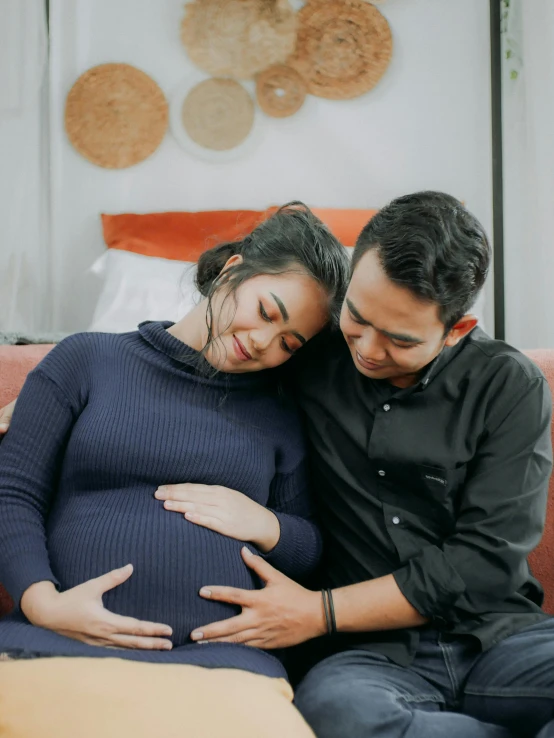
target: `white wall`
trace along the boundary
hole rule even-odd
[[[129,170],[109,171],[94,167],[74,152],[63,132],[64,99],[75,79],[92,65],[114,61],[132,63],[150,74],[169,96],[192,68],[179,39],[179,27],[183,11],[183,0],[51,0],[52,88],[53,236],[58,262],[54,329],[69,330],[85,329],[92,315],[96,286],[86,270],[103,251],[98,216],[101,211],[115,212],[252,207],[256,208],[300,198],[313,206],[377,208],[395,196],[424,188],[442,189],[460,197],[491,231],[490,115],[488,3],[478,0],[436,0],[390,0],[380,8],[389,20],[394,38],[394,56],[386,75],[373,93],[352,102],[333,102],[312,98],[303,114],[284,122],[263,118],[261,139],[251,151],[238,161],[215,165],[194,158],[182,150],[169,133],[160,148],[149,160]],[[492,326],[492,299],[488,298],[487,326]]]
[[[554,272],[554,139],[552,132],[554,113],[554,4],[549,0],[535,0],[531,3],[518,0],[511,3],[508,37],[517,44],[521,60],[504,64],[503,100],[505,271],[507,340],[520,348],[554,348],[554,292],[552,288],[552,276]],[[518,72],[517,79],[511,79],[509,72],[514,66]]]

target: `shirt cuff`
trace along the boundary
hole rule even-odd
[[[25,591],[33,584],[43,581],[51,581],[59,590],[59,582],[53,574],[48,561],[44,561],[44,552],[37,552],[36,554],[24,553],[20,557],[12,559],[6,567],[6,571],[1,573],[1,578],[2,584],[13,600],[16,608],[19,608],[21,599]]]
[[[394,578],[403,595],[420,614],[439,624],[450,623],[452,607],[466,589],[465,583],[447,559],[442,551],[437,546],[428,546],[417,555],[407,562],[405,566],[393,573]]]
[[[305,577],[313,571],[319,562],[322,551],[322,545],[320,533],[315,524],[308,520],[284,513],[272,511],[278,519],[280,530],[280,535],[278,543],[271,551],[260,555],[270,564],[287,576],[297,580]]]

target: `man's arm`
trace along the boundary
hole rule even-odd
[[[489,610],[521,587],[528,577],[527,556],[539,542],[544,526],[548,482],[552,466],[551,431],[552,400],[546,380],[538,377],[530,380],[525,391],[507,403],[497,403],[489,413],[486,433],[471,466],[463,492],[455,532],[439,546],[426,546],[404,566],[390,575],[333,591],[338,629],[342,631],[363,632],[418,626],[431,619],[439,625]],[[325,632],[325,622],[320,593],[310,592],[274,572],[256,557],[250,557],[251,565],[268,584],[262,592],[244,593],[226,588],[209,587],[213,599],[235,597],[232,601],[243,607],[243,614],[225,622],[200,629],[204,639],[219,637],[269,648],[296,644]],[[279,621],[291,624],[290,629],[279,627]],[[246,637],[243,625],[248,625]]]
[[[529,578],[528,555],[538,545],[544,529],[549,480],[552,468],[551,424],[552,400],[548,384],[543,377],[528,380],[525,390],[515,397],[509,395],[510,383],[506,385],[509,402],[497,402],[491,406],[486,429],[476,455],[469,466],[468,475],[460,500],[455,530],[440,546],[427,545],[403,567],[393,573],[396,583],[408,601],[421,613],[439,625],[451,624],[483,612],[489,612],[520,589]]]
[[[327,630],[321,593],[306,589],[276,570],[259,556],[255,556],[245,547],[243,554],[244,561],[265,583],[264,590],[250,591],[218,586],[204,587],[200,592],[201,596],[238,605],[242,608],[242,613],[236,617],[201,628],[191,634],[194,641],[223,641],[239,643],[267,649],[288,647],[325,634]],[[391,574],[377,579],[333,590],[333,596],[338,630],[347,632],[387,630],[419,626],[426,622],[401,593]]]

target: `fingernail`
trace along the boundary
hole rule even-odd
[[[7,424],[0,424],[0,432],[4,433],[5,431],[6,433],[9,428],[9,425]]]
[[[163,649],[166,650],[172,650],[173,646],[173,644],[171,643],[164,643]]]
[[[128,564],[124,566],[119,570],[122,572],[126,571],[131,567],[132,569],[132,564]]]
[[[168,627],[163,630],[163,635],[167,636],[171,636],[173,633],[172,628]]]
[[[187,512],[184,516],[187,519],[193,521],[197,518],[196,517],[194,513]]]
[[[248,547],[244,546],[243,549],[242,549],[245,554],[249,556],[253,556],[254,554],[250,550]]]
[[[202,632],[196,631],[191,634],[191,639],[196,641],[199,640],[203,639],[204,635]]]
[[[170,509],[174,508],[174,503],[171,501],[165,501],[164,506],[166,509]]]
[[[158,488],[155,493],[155,497],[158,499],[162,499],[165,497],[166,491],[164,488]]]
[[[206,588],[201,588],[199,592],[200,595],[205,597],[209,597],[212,595],[212,591],[210,589]]]

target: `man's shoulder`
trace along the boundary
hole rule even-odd
[[[499,375],[507,380],[530,382],[540,379],[545,380],[544,375],[539,367],[527,356],[522,352],[504,341],[492,338],[477,326],[467,338],[461,354],[465,358],[470,360],[473,373],[484,377],[490,374]]]

